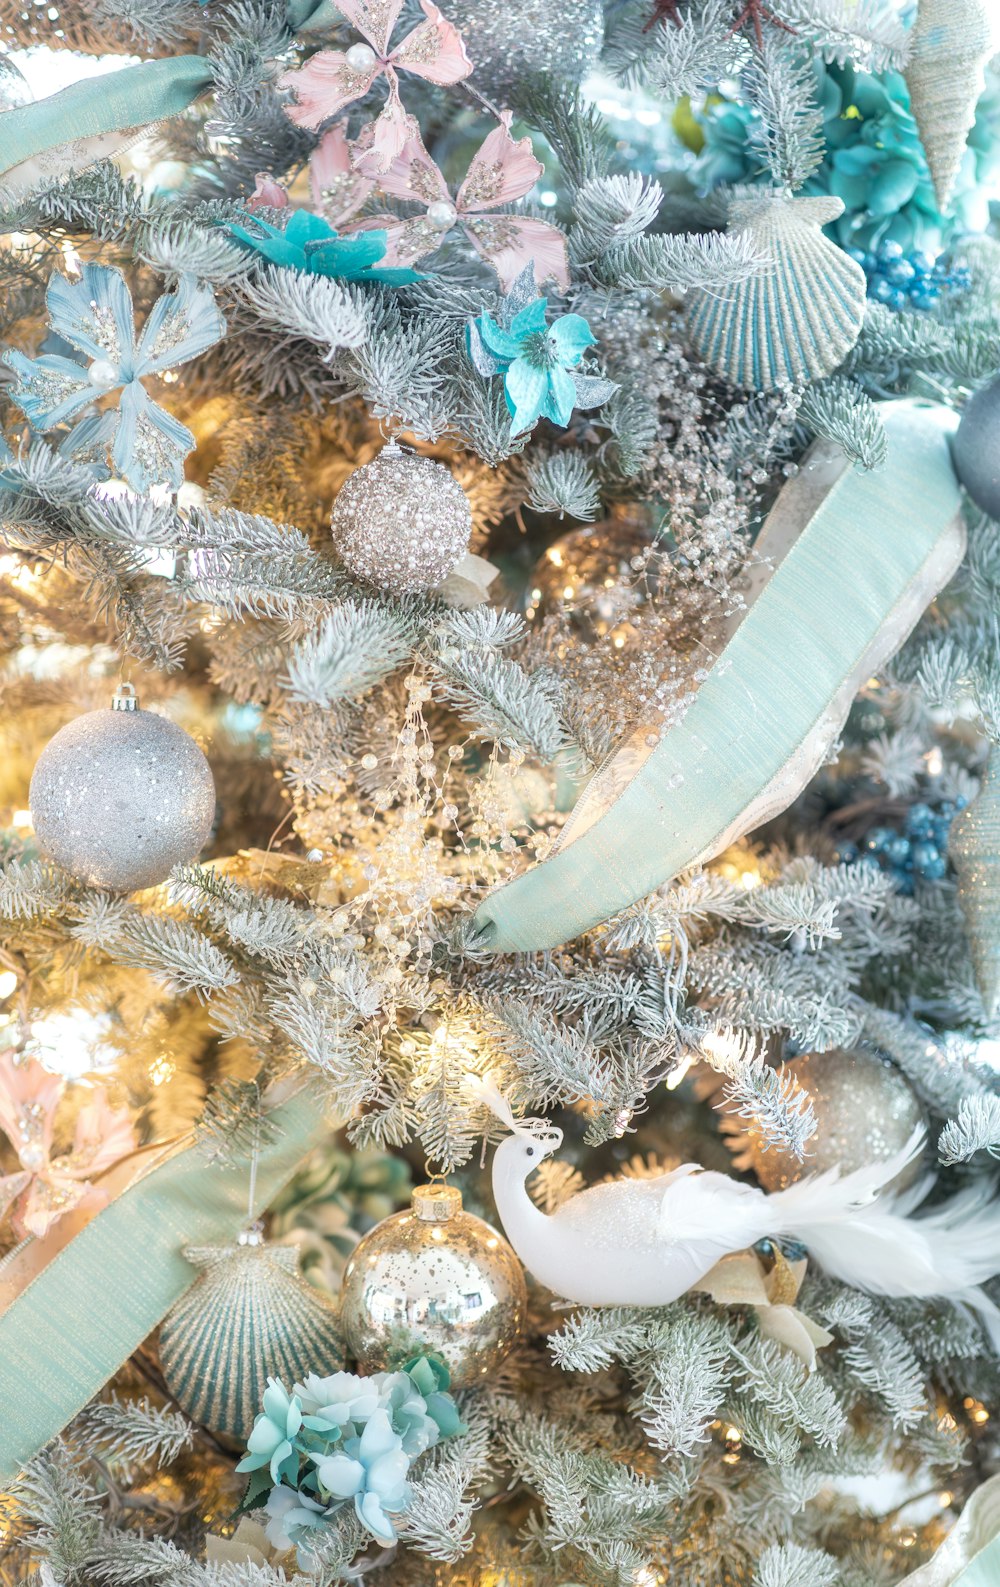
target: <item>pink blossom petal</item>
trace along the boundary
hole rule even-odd
[[[310,185],[314,207],[335,227],[340,227],[361,208],[375,186],[374,179],[366,177],[353,166],[351,149],[341,124],[337,123],[325,133],[310,158],[309,167]]]
[[[0,1127],[7,1136],[26,1168],[36,1170],[43,1161],[47,1162],[51,1150],[56,1109],[63,1093],[65,1084],[63,1078],[48,1071],[34,1059],[15,1065],[9,1052],[0,1057]]]
[[[383,59],[387,54],[389,40],[402,8],[403,0],[376,0],[373,5],[366,0],[335,0],[337,9],[367,40]]]
[[[450,200],[450,194],[443,175],[424,147],[418,128],[414,125],[400,152],[384,171],[379,171],[372,156],[366,153],[356,158],[357,167],[367,175],[377,176],[380,188],[387,195],[427,206],[440,199]],[[359,145],[367,129],[363,129]]]
[[[414,117],[406,113],[399,97],[397,83],[393,69],[387,66],[386,73],[389,84],[389,95],[386,105],[378,117],[363,128],[355,145],[355,166],[366,178],[382,177],[399,157],[415,133],[419,138],[419,129]]]
[[[379,260],[376,268],[409,267],[435,249],[442,241],[442,234],[429,226],[423,216],[406,219],[390,216],[372,216],[351,226],[352,233],[375,230],[385,231],[387,240],[386,253]]]
[[[325,50],[316,53],[300,68],[285,73],[279,80],[279,87],[293,90],[297,102],[285,106],[285,112],[296,125],[314,129],[347,105],[366,94],[385,67],[377,60],[370,71],[357,72],[348,65],[346,53],[341,51]]]
[[[24,1238],[29,1235],[42,1238],[59,1218],[95,1193],[93,1187],[85,1183],[78,1183],[64,1176],[46,1174],[35,1177],[12,1218],[12,1227],[18,1238]]]
[[[135,1149],[136,1143],[131,1116],[127,1110],[116,1110],[111,1107],[104,1087],[96,1087],[87,1103],[81,1109],[76,1120],[73,1151],[70,1158],[57,1160],[53,1167],[58,1171],[78,1179],[99,1173]]]
[[[473,69],[462,38],[455,26],[446,20],[432,0],[420,0],[427,20],[408,33],[390,57],[392,64],[439,85],[453,84],[469,76]]]
[[[510,137],[511,111],[503,111],[500,120],[501,124],[488,135],[472,160],[457,197],[459,211],[473,213],[491,209],[523,197],[543,173],[544,167],[534,156],[530,139],[526,136],[516,142]]]
[[[289,206],[288,192],[267,173],[257,173],[254,192],[247,201],[246,208],[252,212],[260,208],[281,209]]]
[[[475,249],[496,269],[503,291],[507,292],[530,260],[533,264],[536,283],[540,289],[547,280],[553,281],[561,291],[569,287],[569,271],[565,237],[557,228],[539,220],[503,214],[494,216],[463,216],[460,220]]]

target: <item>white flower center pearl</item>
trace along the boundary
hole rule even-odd
[[[377,62],[377,55],[369,44],[360,41],[350,47],[346,53],[346,62],[352,72],[360,74],[370,72]]]
[[[107,359],[97,359],[89,366],[88,377],[90,383],[99,388],[106,388],[115,385],[118,380],[118,371],[115,365]]]
[[[455,206],[450,200],[440,199],[430,204],[427,209],[426,216],[427,220],[434,229],[442,231],[449,229],[454,223],[457,217],[457,211]]]

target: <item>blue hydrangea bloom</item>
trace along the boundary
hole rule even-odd
[[[266,1537],[272,1548],[282,1552],[292,1547],[296,1548],[299,1564],[304,1571],[310,1569],[314,1563],[315,1551],[309,1546],[329,1523],[327,1507],[309,1494],[284,1485],[273,1488],[267,1496],[266,1507],[267,1514]]]
[[[393,1429],[386,1411],[380,1408],[368,1420],[361,1435],[347,1440],[342,1450],[323,1457],[314,1457],[320,1493],[344,1501],[353,1499],[358,1517],[378,1541],[387,1544],[395,1541],[396,1533],[390,1515],[406,1508],[411,1494],[406,1479],[411,1464],[401,1438]]]
[[[52,329],[83,356],[83,361],[51,352],[33,360],[11,349],[3,357],[17,378],[9,393],[36,431],[46,432],[72,420],[99,397],[121,389],[117,413],[112,415],[111,458],[116,471],[140,493],[156,482],[165,482],[177,489],[183,481],[183,461],[196,444],[190,431],[149,396],[141,380],[166,372],[200,355],[224,336],[225,324],[210,290],[185,275],[174,291],[157,299],[137,340],[135,332],[132,299],[122,272],[110,267],[87,263],[78,282],[54,273],[46,295]],[[110,421],[105,413],[88,423],[87,442],[106,432]]]
[[[323,217],[303,208],[292,213],[284,229],[272,225],[257,216],[251,217],[252,231],[229,222],[226,229],[234,238],[273,264],[303,272],[348,281],[373,281],[392,286],[410,284],[427,278],[408,268],[397,267],[377,268],[378,262],[386,252],[387,238],[385,230],[373,229],[342,237]]]
[[[263,1410],[257,1417],[248,1439],[248,1452],[236,1467],[238,1472],[251,1472],[267,1466],[274,1484],[281,1483],[283,1476],[295,1481],[299,1468],[299,1454],[293,1443],[303,1424],[302,1404],[297,1395],[290,1395],[278,1379],[270,1378],[263,1399]]]

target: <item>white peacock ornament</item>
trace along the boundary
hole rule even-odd
[[[970,1186],[919,1219],[908,1215],[928,1189],[926,1180],[901,1194],[886,1189],[923,1149],[924,1131],[918,1128],[903,1149],[883,1161],[843,1174],[833,1168],[772,1194],[690,1163],[651,1180],[620,1179],[581,1190],[548,1215],[536,1208],[524,1185],[529,1175],[562,1144],[562,1132],[543,1119],[518,1119],[492,1079],[469,1079],[478,1096],[513,1132],[495,1149],[492,1171],[493,1195],[506,1236],[526,1268],[557,1296],[584,1305],[659,1306],[669,1304],[698,1284],[722,1258],[769,1237],[794,1236],[824,1270],[853,1287],[888,1296],[942,1296],[974,1310],[1000,1348],[1000,1310],[978,1286],[1000,1271],[1000,1204],[984,1188]]]

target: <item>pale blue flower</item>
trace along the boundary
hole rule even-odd
[[[256,1418],[247,1443],[247,1453],[235,1468],[239,1472],[251,1472],[267,1466],[273,1482],[278,1485],[284,1476],[294,1482],[298,1475],[299,1457],[294,1441],[302,1426],[302,1403],[296,1394],[290,1396],[281,1381],[270,1377],[263,1398],[263,1410]]]
[[[515,437],[531,429],[541,416],[565,428],[575,407],[600,407],[617,389],[611,382],[576,372],[586,350],[597,343],[586,320],[578,314],[562,315],[547,325],[547,301],[541,296],[518,310],[505,328],[485,312],[469,323],[466,350],[481,374],[503,373],[506,402],[512,416],[511,435]]]
[[[83,354],[85,363],[54,353],[31,359],[12,349],[3,358],[18,378],[9,393],[36,431],[47,431],[70,420],[102,396],[121,389],[110,454],[117,473],[141,493],[158,481],[177,489],[183,481],[183,460],[196,444],[192,432],[150,398],[141,379],[167,372],[204,352],[222,337],[226,327],[210,289],[184,275],[175,290],[158,298],[137,340],[131,295],[121,271],[110,267],[87,263],[78,282],[54,273],[46,295],[52,329]]]
[[[380,1406],[379,1382],[381,1375],[367,1379],[344,1370],[324,1378],[312,1373],[301,1383],[294,1386],[303,1408],[303,1424],[306,1428],[327,1435],[330,1440],[353,1436],[357,1424],[364,1424]]]
[[[345,1502],[353,1498],[358,1517],[376,1539],[386,1545],[396,1540],[396,1532],[389,1515],[406,1509],[410,1499],[410,1490],[406,1479],[410,1464],[401,1439],[393,1429],[386,1411],[379,1409],[370,1417],[360,1437],[349,1438],[343,1450],[327,1456],[313,1456],[320,1493]]]
[[[296,1547],[299,1565],[305,1570],[311,1569],[314,1559],[314,1551],[310,1549],[309,1544],[315,1533],[324,1531],[328,1524],[328,1512],[326,1507],[308,1494],[287,1486],[272,1488],[265,1503],[268,1519],[265,1530],[268,1541],[273,1548],[281,1552]]]

